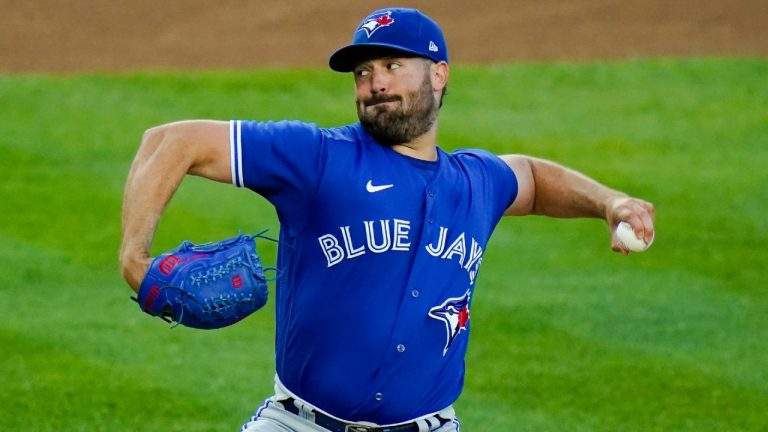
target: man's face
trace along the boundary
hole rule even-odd
[[[356,86],[356,102],[358,116],[362,125],[379,143],[390,146],[409,142],[430,130],[436,120],[439,107],[435,99],[431,79],[431,61],[420,58],[385,57],[362,62],[354,70]]]

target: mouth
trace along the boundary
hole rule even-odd
[[[364,102],[364,105],[366,108],[378,106],[385,106],[393,104],[400,101],[396,96],[391,98],[384,98],[370,99]]]

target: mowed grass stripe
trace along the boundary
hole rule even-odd
[[[49,430],[56,427],[65,430],[89,430],[116,427],[120,430],[186,430],[217,430],[217,424],[242,422],[269,390],[274,368],[273,354],[274,315],[269,309],[244,321],[238,326],[215,332],[198,332],[182,328],[169,330],[168,325],[141,313],[117,275],[88,267],[36,247],[16,243],[10,238],[1,238],[8,247],[0,256],[14,270],[7,280],[9,290],[0,291],[0,345],[3,351],[0,403],[9,408],[0,411],[0,424],[5,430]],[[136,415],[139,406],[148,407],[159,413],[150,419]]]
[[[3,405],[3,430],[45,431],[50,430],[84,431],[89,430],[215,430],[223,415],[233,404],[217,405],[215,399],[203,397],[199,388],[189,389],[184,386],[169,386],[167,380],[177,378],[173,373],[158,376],[138,370],[131,371],[64,350],[52,349],[25,336],[0,331],[0,341],[3,345],[23,348],[22,352],[9,352],[4,355],[2,382],[4,391],[0,396],[0,401]]]
[[[113,178],[104,179],[103,173],[94,174],[89,171],[70,166],[63,162],[47,160],[44,155],[0,145],[9,164],[2,188],[9,211],[0,213],[0,231],[8,235],[69,256],[78,262],[101,268],[116,268],[117,262],[122,202],[122,184],[127,176],[128,164],[109,175],[120,178],[121,187],[115,187]],[[195,233],[190,237],[180,237],[177,232],[161,229],[155,244],[156,253],[170,249],[186,238],[198,242],[203,242],[234,235],[238,230],[253,231],[271,228],[276,238],[278,229],[273,210],[264,202],[247,191],[238,191],[228,185],[206,182],[192,177],[179,192],[178,197],[169,207],[161,226],[178,227],[180,232]],[[259,249],[267,258],[274,255],[275,244],[265,241],[259,244]]]
[[[487,317],[526,315],[526,319],[531,315],[555,328],[597,344],[617,349],[642,351],[648,355],[690,364],[691,368],[738,382],[742,385],[765,391],[768,380],[768,371],[763,367],[768,361],[768,352],[762,349],[761,343],[768,335],[764,325],[764,307],[753,303],[741,296],[716,290],[706,281],[689,278],[683,284],[675,285],[676,275],[647,274],[643,272],[622,271],[606,277],[601,275],[573,277],[555,275],[551,278],[528,279],[523,277],[519,288],[505,292],[501,284],[480,286],[474,306],[478,318],[473,329],[478,334],[512,333],[525,335],[526,320],[516,320],[513,327],[498,326],[495,318],[490,321]]]
[[[537,414],[523,430],[729,430],[760,430],[767,424],[762,410],[767,398],[765,365],[768,359],[760,341],[765,341],[764,314],[745,298],[712,290],[705,281],[689,286],[666,287],[658,277],[622,272],[611,281],[605,276],[569,277],[555,273],[551,278],[523,279],[523,287],[505,292],[499,283],[479,286],[473,309],[473,340],[468,363],[468,396],[461,403],[470,406],[466,411],[476,424],[518,425],[515,420],[499,420],[490,409],[475,411],[474,405],[484,406],[489,400],[514,400],[510,405],[518,410],[524,407]],[[486,368],[489,362],[496,364],[493,369]],[[557,419],[559,427],[548,424]]]

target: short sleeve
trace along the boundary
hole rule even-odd
[[[232,183],[237,187],[243,187],[253,190],[268,199],[276,208],[283,224],[296,223],[305,216],[319,183],[326,155],[322,133],[316,125],[295,121],[264,122],[232,120],[230,124],[230,146]]]
[[[517,196],[518,192],[518,185],[517,176],[509,165],[502,159],[498,156],[485,150],[475,149],[465,149],[454,152],[466,157],[469,156],[479,163],[484,174],[485,183],[492,199],[494,211],[494,215],[500,218],[509,206],[513,203]]]
[[[519,191],[519,186],[516,174],[512,168],[502,159],[496,155],[489,153],[493,174],[496,185],[497,191],[499,211],[501,215],[510,207],[515,200]]]

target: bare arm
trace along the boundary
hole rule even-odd
[[[229,145],[229,126],[228,122],[203,121],[186,121],[159,126],[146,131],[129,173],[125,188],[122,215],[122,241],[120,253],[120,261],[123,277],[136,292],[151,261],[149,252],[158,222],[166,207],[185,175],[191,174],[222,182],[230,182]]]
[[[513,169],[517,177],[519,192],[515,200],[505,212],[507,216],[535,214],[562,218],[585,217],[603,218],[607,222],[612,234],[612,249],[625,255],[629,252],[621,246],[615,237],[615,229],[619,222],[626,221],[632,226],[637,236],[650,241],[654,234],[654,221],[655,215],[653,205],[646,201],[630,197],[622,192],[611,189],[578,172],[546,160],[520,155],[505,155],[500,157]]]

